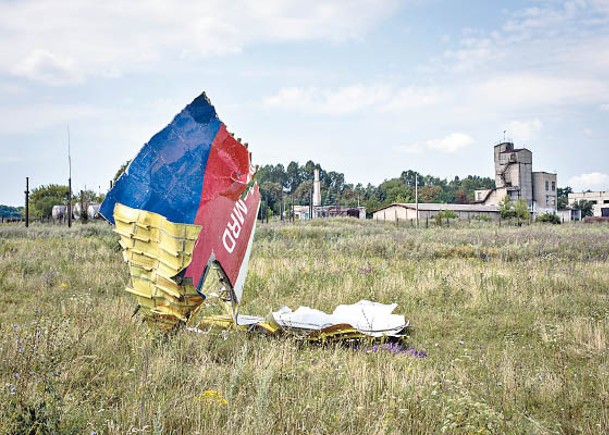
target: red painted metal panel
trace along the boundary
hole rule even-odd
[[[260,195],[257,184],[252,187],[245,198],[241,198],[253,176],[249,153],[246,148],[232,137],[222,125],[212,145],[204,178],[200,204],[194,223],[203,227],[195,245],[192,261],[186,271],[185,276],[192,279],[194,285],[199,287],[206,268],[211,260],[215,258],[219,263],[230,281],[231,286],[234,286],[246,253],[248,244],[257,216]]]

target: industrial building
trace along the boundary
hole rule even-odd
[[[525,200],[530,211],[535,214],[548,213],[556,213],[557,203],[557,177],[555,173],[541,172],[532,172],[532,152],[525,148],[515,148],[513,141],[504,141],[494,146],[495,189],[475,190],[475,199],[473,204],[401,203],[395,203],[373,212],[373,219],[387,221],[403,221],[421,219],[435,218],[441,211],[453,211],[459,219],[475,220],[473,219],[496,220],[500,219],[499,205],[506,195],[513,201],[520,199]]]
[[[500,220],[500,214],[498,206],[490,206],[475,204],[450,204],[428,203],[394,203],[373,212],[373,220],[400,222],[398,221],[415,221],[418,213],[418,219],[422,220],[435,218],[440,213],[444,211],[451,211],[455,213],[458,219],[471,220]]]
[[[495,189],[481,190],[475,191],[475,202],[482,205],[493,206],[498,206],[505,196],[509,196],[512,201],[521,199],[526,201],[530,211],[535,214],[548,213],[555,213],[557,208],[557,177],[556,173],[540,172],[532,172],[532,152],[525,148],[515,148],[512,141],[504,141],[494,146],[495,184]]]
[[[335,205],[322,205],[321,189],[320,174],[319,169],[315,169],[314,174],[314,178],[312,200],[312,206],[307,205],[294,206],[294,214],[297,219],[324,218],[341,217],[349,217],[361,219],[366,219],[366,208],[361,206],[353,207],[346,207]]]
[[[326,206],[315,206],[313,209],[313,218],[350,217],[360,219],[366,219],[366,211],[365,207],[348,207]],[[294,207],[294,215],[296,219],[309,219],[311,214],[311,207],[307,205],[303,206],[299,205]]]
[[[571,206],[576,202],[583,200],[592,202],[593,216],[598,217],[605,217],[609,218],[609,191],[598,191],[594,192],[582,192],[572,193],[568,194],[568,201]]]

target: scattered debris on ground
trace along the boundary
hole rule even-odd
[[[392,314],[397,304],[384,304],[363,300],[351,305],[338,305],[332,314],[307,307],[300,307],[294,311],[284,306],[267,318],[238,314],[260,203],[260,191],[254,179],[256,169],[251,163],[251,155],[247,145],[234,138],[219,118],[204,92],[174,118],[172,122],[145,144],[109,192],[100,209],[100,214],[113,225],[119,235],[124,258],[130,269],[132,285],[125,289],[135,297],[143,314],[148,321],[168,330],[185,325],[190,331],[200,332],[209,327],[257,331],[270,335],[287,334],[317,343],[354,341],[359,339],[376,340],[381,344],[369,348],[371,352],[380,349],[421,356],[420,352],[396,343],[385,342],[386,338],[404,339],[409,325],[402,315]],[[213,316],[205,309],[212,305],[224,306],[225,313]],[[369,273],[369,264],[361,273]]]

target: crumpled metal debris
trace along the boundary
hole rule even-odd
[[[204,92],[176,116],[172,122],[145,144],[109,192],[100,207],[100,214],[116,227],[131,273],[133,285],[127,288],[128,292],[135,294],[146,317],[163,327],[170,328],[189,319],[207,296],[201,291],[211,269],[219,270],[223,286],[221,298],[231,304],[234,317],[241,298],[260,200],[258,185],[252,182],[255,169],[250,163],[251,156],[245,145],[234,139],[217,114]]]
[[[390,336],[401,336],[409,325],[403,315],[391,314],[398,304],[385,304],[363,300],[354,304],[337,306],[331,315],[322,311],[306,307],[299,307],[295,312],[285,306],[273,313],[273,318],[282,328],[305,332],[316,331],[322,332],[326,329],[338,325],[345,325],[365,335],[373,337]]]
[[[204,92],[176,116],[171,123],[145,144],[101,204],[99,213],[112,224],[119,235],[124,258],[129,267],[133,283],[125,289],[136,298],[146,318],[164,329],[185,323],[193,331],[200,332],[207,326],[261,331],[267,334],[291,333],[313,342],[329,342],[363,338],[404,337],[409,325],[402,315],[393,314],[396,304],[383,304],[364,300],[352,305],[339,305],[331,315],[305,306],[292,311],[286,306],[273,313],[272,318],[239,315],[238,310],[242,295],[260,202],[259,187],[253,180],[255,172],[247,146],[234,139],[220,119]],[[205,311],[215,299],[224,310],[224,314],[212,314]],[[217,278],[215,290],[210,289],[208,278],[215,274]]]

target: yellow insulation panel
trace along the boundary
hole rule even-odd
[[[185,322],[193,311],[202,304],[203,299],[189,283],[179,284],[172,278],[190,264],[195,242],[201,230],[201,226],[186,224],[172,223],[159,214],[143,210],[134,209],[117,202],[114,209],[115,231],[120,235],[120,244],[123,250],[123,258],[128,263],[132,279],[132,285],[125,290],[134,295],[147,319],[164,328],[170,328],[179,322]]]

